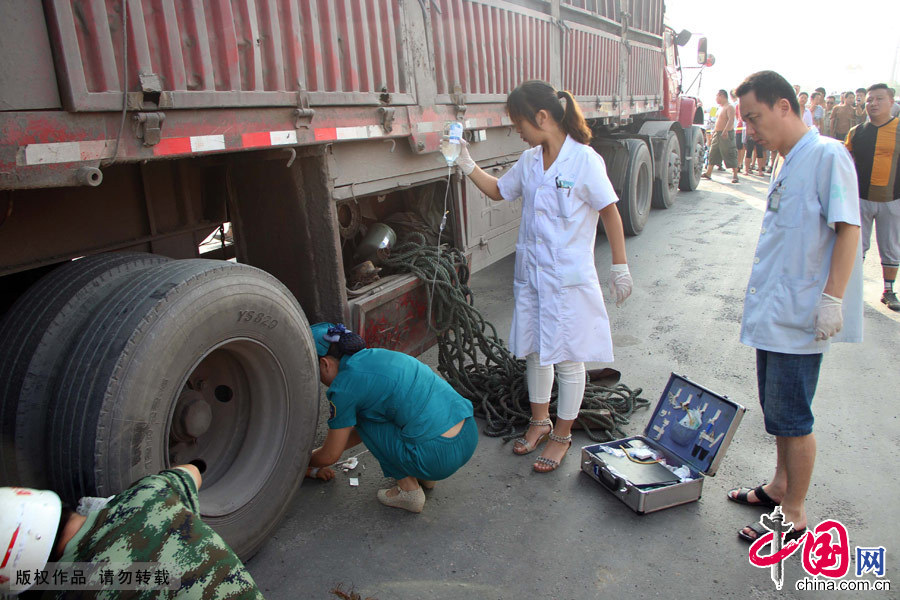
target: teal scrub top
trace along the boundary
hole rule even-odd
[[[444,380],[434,373],[429,367],[413,357],[402,353],[378,348],[363,350],[341,359],[339,371],[326,393],[330,406],[329,428],[338,429],[368,422],[394,423],[400,430],[400,437],[412,443],[426,441],[437,437],[464,419],[473,416],[472,403],[460,395]]]

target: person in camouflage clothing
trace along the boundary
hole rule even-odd
[[[240,560],[218,534],[200,518],[198,492],[202,480],[199,471],[192,465],[184,465],[140,479],[128,489],[110,498],[102,508],[84,515],[63,513],[50,559],[62,563],[108,563],[114,565],[141,563],[162,563],[170,569],[173,577],[181,577],[178,589],[104,589],[100,591],[44,591],[43,598],[95,597],[100,598],[159,598],[227,600],[262,599],[262,594]]]
[[[173,565],[181,578],[181,587],[170,594],[172,598],[233,599],[252,599],[263,598],[254,581],[239,559],[216,532],[200,519],[198,493],[200,474],[193,466],[180,467],[142,478],[127,490],[113,497],[102,510],[90,513],[84,523],[66,545],[58,562],[167,563]],[[144,592],[155,596],[158,592]]]

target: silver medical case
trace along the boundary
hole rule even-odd
[[[715,474],[746,410],[743,406],[696,383],[683,376],[672,373],[652,416],[642,435],[582,447],[582,471],[600,483],[615,496],[639,515],[698,500],[701,495],[704,478]],[[646,447],[658,453],[673,467],[687,466],[687,478],[679,478],[660,464],[647,461],[637,462],[625,456],[615,456],[604,450],[604,447],[619,450]]]

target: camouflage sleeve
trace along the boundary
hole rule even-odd
[[[180,588],[170,597],[179,598],[222,600],[255,600],[263,598],[252,577],[224,540],[201,519],[196,485],[189,473],[180,469],[172,469],[140,479],[128,489],[120,493],[84,527],[69,544],[61,562],[158,563],[171,569],[180,579]]]
[[[157,476],[165,479],[167,486],[175,492],[188,509],[197,514],[200,513],[198,491],[194,479],[187,471],[177,468],[163,471]]]

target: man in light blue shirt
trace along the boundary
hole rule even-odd
[[[757,142],[781,155],[768,190],[767,204],[745,299],[740,341],[757,349],[757,378],[766,431],[776,437],[777,462],[773,480],[754,489],[738,488],[727,494],[732,501],[771,509],[780,504],[786,520],[795,526],[785,539],[797,539],[806,529],[805,499],[813,469],[816,451],[811,407],[822,358],[831,341],[862,342],[862,290],[860,238],[857,179],[851,157],[837,140],[821,136],[803,122],[799,104],[788,81],[773,71],[762,71],[749,76],[737,89],[744,119],[752,125]],[[741,530],[738,536],[752,543],[767,531],[759,522]]]

